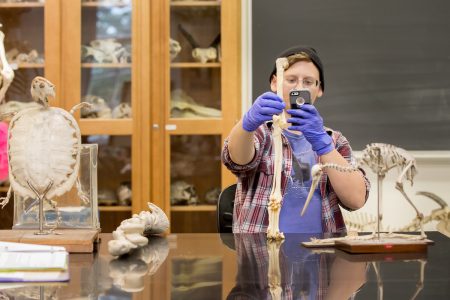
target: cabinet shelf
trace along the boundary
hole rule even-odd
[[[82,68],[131,68],[131,64],[129,63],[83,63],[81,64]]]
[[[106,135],[132,135],[132,119],[80,119],[79,124],[82,135],[95,135],[99,134]]]
[[[221,4],[220,1],[176,1],[171,1],[170,5],[173,7],[204,7],[209,6],[220,7]]]
[[[127,212],[132,210],[131,206],[98,206],[100,212]]]
[[[197,134],[201,135],[216,134],[221,134],[223,128],[221,119],[211,118],[204,118],[200,119],[188,118],[184,119],[180,118],[172,118],[166,126],[166,131],[173,131],[173,134]]]
[[[84,2],[82,3],[82,7],[93,7],[91,8],[100,7],[126,7],[131,5],[128,3],[113,3],[106,1],[102,2],[98,1],[99,2]]]
[[[180,62],[178,63],[171,63],[171,68],[219,68],[221,67],[221,63],[217,62],[207,63],[187,62]]]
[[[195,206],[192,205],[188,206],[171,206],[171,212],[207,212],[216,211],[216,205],[197,205]]]
[[[44,68],[45,66],[45,64],[41,63],[21,63],[17,65],[18,69],[25,69]]]
[[[0,3],[0,8],[42,8],[44,7],[44,3],[30,2],[23,2],[21,3]]]

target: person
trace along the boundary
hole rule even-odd
[[[315,163],[334,163],[344,166],[357,166],[349,142],[340,132],[324,127],[322,118],[314,105],[303,104],[297,109],[289,109],[289,92],[293,90],[306,89],[310,91],[312,104],[323,95],[325,86],[323,65],[315,49],[307,46],[295,46],[282,52],[278,57],[287,57],[289,65],[284,72],[284,78],[277,78],[275,66],[270,76],[270,91],[259,96],[240,121],[235,125],[226,139],[222,151],[222,163],[236,175],[238,180],[233,215],[233,233],[247,233],[266,232],[268,225],[268,202],[271,191],[274,172],[274,151],[272,134],[272,117],[282,113],[286,109],[289,127],[282,132],[282,146],[283,160],[281,179],[282,204],[279,221],[280,231],[287,233],[292,232],[341,233],[347,231],[339,205],[349,210],[356,210],[363,206],[368,197],[370,184],[362,169],[352,172],[340,172],[329,168],[322,176],[304,216],[300,217],[300,211],[304,204],[311,185],[310,170]],[[277,80],[283,80],[283,100],[276,95]]]

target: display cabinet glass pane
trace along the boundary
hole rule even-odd
[[[44,76],[44,3],[33,1],[20,2],[14,1],[0,1],[0,47],[3,47],[5,51],[5,57],[0,57],[1,61],[6,59],[8,66],[4,63],[0,61],[0,69],[3,75],[0,91],[0,112],[2,113],[13,110],[17,110],[27,107],[27,103],[31,101],[31,96],[29,91],[32,79],[36,76]],[[10,70],[12,82],[8,83],[7,69]]]
[[[127,136],[97,135],[83,137],[83,143],[94,143],[98,144],[98,164],[97,168],[98,176],[98,202],[99,206],[111,205],[130,206],[132,201],[131,180],[131,137]]]
[[[119,119],[131,118],[131,68],[83,68],[82,73],[82,99],[80,100],[93,104],[92,108],[81,108],[81,118]]]
[[[221,96],[220,73],[220,68],[172,68],[171,73],[171,97],[170,116],[173,118],[221,118]]]
[[[132,38],[131,34],[132,16],[132,8],[131,1],[123,0],[113,1],[83,1],[82,6],[81,61],[82,65],[81,80],[82,84],[81,99],[94,105],[91,109],[82,109],[81,118],[131,118],[131,64],[132,60],[131,53]]]
[[[177,1],[172,1],[170,17],[170,49],[171,69],[170,86],[171,92],[170,117],[175,118],[221,118],[221,65],[220,26],[221,22],[220,15],[220,1],[206,1],[196,2],[195,6],[191,2]]]
[[[180,62],[198,62],[202,63],[211,62],[220,62],[220,26],[221,22],[220,15],[220,6],[218,1],[202,1],[205,6],[197,5],[198,6],[187,5],[183,6],[183,2],[177,1],[173,1],[171,6],[170,33],[171,45],[172,43],[171,60],[173,63]],[[212,48],[207,51],[198,49],[207,49]],[[212,6],[208,4],[218,4]],[[181,4],[180,6],[175,4]]]
[[[221,161],[220,157],[221,141],[220,136],[212,135],[171,135],[170,172],[170,199],[172,205],[215,205],[221,190]]]

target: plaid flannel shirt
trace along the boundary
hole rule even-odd
[[[231,160],[228,145],[228,137],[225,141],[222,153],[222,161],[226,167],[236,175],[238,180],[233,215],[233,233],[249,233],[266,232],[268,225],[268,212],[267,208],[274,174],[274,152],[271,122],[259,126],[254,135],[255,157],[247,165],[238,165]],[[343,232],[347,230],[339,207],[340,201],[329,181],[325,171],[319,183],[322,200],[322,227],[324,232]],[[331,135],[335,148],[351,165],[356,166],[357,164],[348,141],[340,132],[325,128],[327,133]],[[281,191],[284,196],[292,166],[292,150],[286,137],[282,133],[282,142],[283,164],[281,178]],[[366,201],[369,193],[370,184],[363,170],[360,169],[366,185]]]

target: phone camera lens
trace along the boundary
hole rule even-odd
[[[305,99],[301,97],[297,97],[299,98],[296,98],[296,104],[299,105],[299,106],[304,104],[305,103]]]

